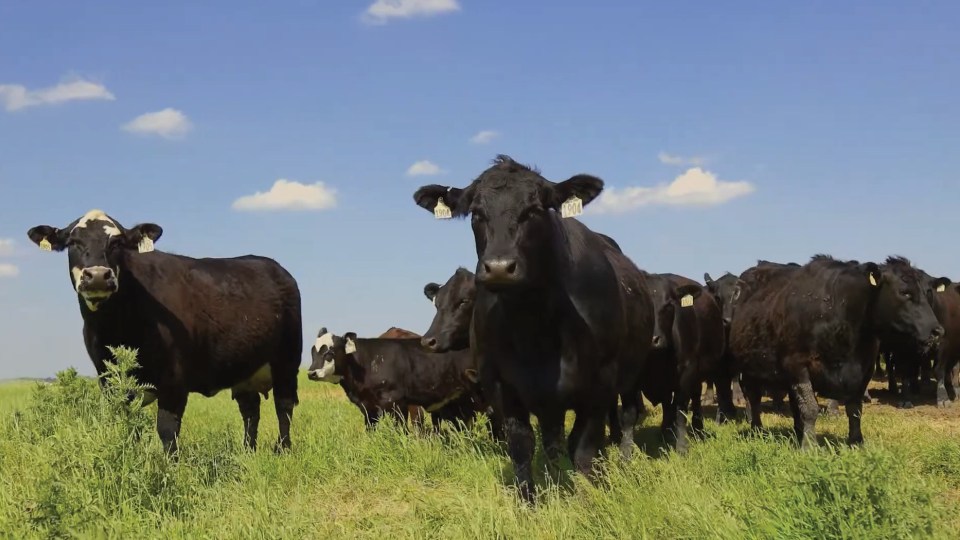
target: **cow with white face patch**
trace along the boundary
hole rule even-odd
[[[367,428],[373,428],[385,414],[392,414],[403,426],[410,406],[420,406],[433,415],[434,427],[439,428],[439,419],[471,421],[478,412],[489,412],[480,390],[478,375],[469,349],[442,353],[432,353],[421,347],[419,338],[358,338],[353,331],[338,337],[322,327],[311,350],[312,362],[307,374],[310,380],[340,385],[350,401],[362,411]]]
[[[140,350],[135,378],[154,387],[149,398],[158,400],[157,431],[166,450],[175,453],[182,415],[190,392],[211,396],[229,387],[244,419],[246,445],[255,448],[259,421],[260,397],[273,390],[280,431],[277,449],[290,447],[289,425],[297,397],[297,375],[302,347],[300,297],[297,283],[287,271],[271,259],[249,255],[235,258],[197,259],[153,250],[163,231],[160,226],[146,222],[127,229],[101,210],[91,210],[65,227],[37,226],[30,229],[27,236],[44,251],[67,251],[70,279],[79,301],[86,349],[99,375],[110,357],[108,347],[124,345]]]

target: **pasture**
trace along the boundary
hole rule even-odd
[[[262,403],[261,448],[254,454],[243,449],[237,406],[226,391],[211,399],[192,394],[183,423],[179,463],[164,455],[154,428],[156,404],[126,414],[119,398],[99,392],[95,381],[65,371],[54,384],[8,383],[0,386],[0,533],[5,538],[607,538],[955,538],[960,524],[960,407],[938,410],[929,398],[906,412],[885,404],[886,390],[873,392],[882,402],[864,405],[865,447],[852,450],[842,444],[846,431],[846,416],[820,418],[820,448],[807,452],[797,449],[790,418],[764,410],[765,433],[755,436],[744,421],[720,426],[712,421],[713,407],[707,407],[706,438],[692,442],[689,454],[682,457],[664,449],[659,433],[660,407],[650,408],[636,439],[641,449],[630,463],[621,463],[614,447],[608,447],[601,482],[595,486],[570,471],[569,460],[559,486],[544,480],[542,448],[536,452],[537,488],[546,490],[534,508],[519,502],[513,491],[509,458],[490,439],[483,424],[466,432],[404,433],[388,419],[374,432],[365,431],[359,411],[347,401],[340,387],[308,381],[301,370],[300,403],[294,414],[292,453],[277,456],[270,450],[277,435],[272,399]],[[114,375],[119,389],[133,384],[120,375]]]

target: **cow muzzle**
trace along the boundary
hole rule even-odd
[[[480,271],[477,278],[484,286],[493,289],[504,288],[521,283],[524,277],[519,264],[516,258],[494,258],[484,260],[480,266]]]
[[[659,335],[654,335],[652,339],[652,346],[654,349],[661,350],[667,348],[667,340],[663,336]]]
[[[336,384],[340,382],[341,377],[336,375],[335,374],[335,363],[333,359],[328,359],[323,361],[323,363],[320,368],[310,370],[308,373],[308,379],[319,382],[326,382]]]
[[[102,266],[93,266],[74,271],[77,292],[92,310],[96,310],[97,306],[118,291],[118,278],[116,274],[111,268]]]

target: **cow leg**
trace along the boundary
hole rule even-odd
[[[683,388],[674,393],[673,401],[670,407],[672,409],[673,431],[676,451],[682,455],[687,453],[688,449],[687,416],[690,399],[687,393]]]
[[[747,384],[743,389],[748,401],[747,406],[747,410],[751,423],[751,428],[757,431],[762,430],[761,413],[761,402],[763,393],[762,388],[758,385],[753,385]]]
[[[247,393],[241,393],[233,396],[237,403],[244,425],[244,444],[251,450],[256,450],[258,433],[258,427],[260,419],[260,395],[255,392],[249,392]]]
[[[806,449],[816,444],[816,432],[815,427],[817,418],[819,414],[819,407],[809,377],[805,376],[800,382],[791,385],[790,394],[791,407],[794,413],[795,429],[802,448]],[[796,403],[795,408],[792,403]]]
[[[955,373],[956,369],[955,367],[944,370],[947,375],[944,380],[945,389],[949,400],[954,402],[956,399],[956,390],[954,384],[955,377]],[[946,359],[943,360],[945,363]]]
[[[894,368],[890,372],[890,388],[894,391],[898,390],[897,394],[899,398],[897,404],[898,408],[909,409],[914,407],[913,400],[913,389],[911,379],[915,373],[914,366],[902,361],[894,365]]]
[[[593,478],[593,469],[594,461],[599,455],[603,437],[605,412],[601,409],[600,411],[578,411],[578,417],[583,413],[585,422],[581,431],[574,458],[574,464],[577,471],[589,479]]]
[[[722,376],[717,378],[715,383],[718,409],[716,419],[718,424],[722,424],[735,419],[737,414],[734,403],[732,383],[731,378]],[[739,390],[739,383],[737,387]]]
[[[623,436],[623,431],[621,421],[621,413],[617,403],[617,398],[615,397],[609,411],[608,416],[610,435],[610,444],[620,444]],[[626,404],[627,398],[625,393],[620,399]],[[571,461],[574,454],[570,453]]]
[[[855,398],[847,401],[845,405],[848,421],[848,445],[853,446],[858,446],[863,444],[863,436],[861,431],[862,399]]]
[[[284,364],[278,361],[271,364],[271,372],[274,388],[274,400],[275,410],[278,420],[278,438],[274,448],[275,453],[279,453],[291,449],[290,427],[295,406],[299,403],[297,388],[297,379],[300,361],[300,348],[299,343],[290,354],[290,361]]]
[[[936,386],[937,404],[938,408],[944,408],[950,405],[951,401],[948,395],[946,387],[947,378],[948,374],[947,359],[945,355],[939,355],[934,366],[934,373],[936,380]]]
[[[702,436],[704,431],[704,418],[702,409],[701,394],[701,384],[696,384],[693,389],[691,396],[692,427],[695,436]]]
[[[177,454],[178,450],[178,440],[182,418],[187,402],[187,393],[181,393],[169,394],[163,393],[158,398],[157,429],[158,435],[163,445],[164,450],[169,454]]]
[[[507,441],[507,449],[514,468],[514,479],[522,498],[529,503],[534,502],[532,463],[534,454],[535,438],[530,422],[530,414],[513,392],[501,387],[502,404],[504,416],[504,428]]]
[[[564,411],[560,410],[558,415],[553,411],[549,414],[545,414],[538,417],[538,421],[540,428],[542,442],[546,458],[547,472],[554,479],[559,480],[560,466],[560,461],[565,450],[563,445],[564,425]]]
[[[620,453],[624,460],[630,460],[632,457],[634,444],[635,430],[640,415],[639,410],[642,403],[642,396],[639,390],[627,393],[621,396],[622,404],[622,410],[620,416],[620,423],[622,427],[622,432],[618,441]]]

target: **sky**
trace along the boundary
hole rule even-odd
[[[421,184],[468,185],[499,152],[537,166],[553,182],[584,172],[604,178],[606,189],[580,217],[590,228],[614,237],[638,267],[654,272],[675,272],[701,281],[704,273],[740,272],[760,259],[801,262],[818,252],[841,258],[880,261],[892,253],[906,256],[930,273],[960,279],[960,260],[953,236],[960,228],[960,139],[958,3],[952,2],[549,2],[490,0],[302,0],[287,2],[60,2],[14,0],[0,7],[0,378],[49,376],[70,366],[94,374],[82,341],[82,322],[64,253],[43,253],[25,237],[29,227],[42,224],[63,227],[92,208],[102,209],[126,226],[153,221],[165,230],[156,248],[201,258],[255,254],[273,257],[297,278],[303,298],[304,362],[318,327],[373,337],[393,325],[423,333],[435,311],[421,291],[428,281],[443,283],[460,265],[473,269],[477,260],[469,220],[439,220],[413,203],[412,194]]]

